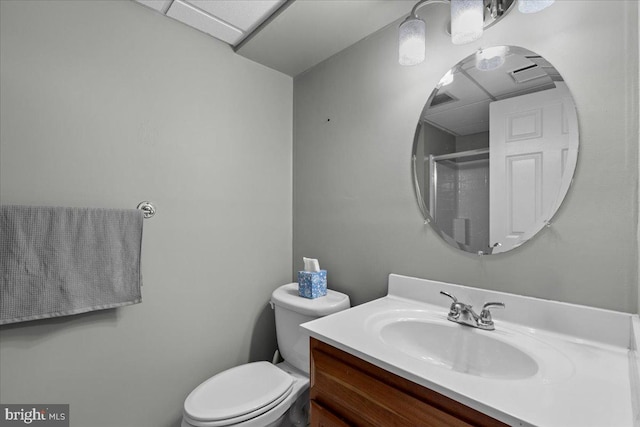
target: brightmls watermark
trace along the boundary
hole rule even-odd
[[[0,427],[15,427],[19,426],[48,427],[69,427],[69,404],[0,404]]]

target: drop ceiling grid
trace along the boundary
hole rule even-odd
[[[245,33],[249,33],[265,20],[278,8],[283,4],[285,0],[241,0],[229,1],[193,0],[183,0],[196,7],[223,21],[231,24]]]
[[[235,46],[272,14],[283,4],[286,0],[134,0],[158,11],[191,27],[204,32],[229,44]]]
[[[240,41],[244,35],[243,31],[221,20],[214,17],[185,1],[179,0],[174,0],[167,12],[166,15],[190,26],[213,36],[229,44],[234,45]]]

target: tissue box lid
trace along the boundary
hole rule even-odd
[[[329,289],[327,291],[327,295],[319,298],[311,299],[300,297],[298,294],[298,283],[295,282],[278,287],[272,294],[271,302],[276,305],[296,312],[304,315],[320,317],[344,310],[350,307],[350,301],[348,295]]]

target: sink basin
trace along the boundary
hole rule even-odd
[[[564,381],[574,374],[574,365],[567,356],[545,340],[538,338],[535,330],[525,329],[515,326],[508,327],[500,322],[493,331],[483,330],[448,321],[445,312],[437,312],[427,309],[393,309],[380,311],[367,317],[364,324],[364,329],[369,336],[383,345],[391,358],[404,357],[439,368],[465,375],[474,376],[479,379],[512,380],[532,380],[548,385]]]
[[[515,346],[491,336],[494,331],[484,331],[460,325],[450,322],[445,323],[420,319],[401,319],[383,325],[379,330],[379,337],[385,343],[410,356],[424,360],[458,372],[482,377],[500,379],[521,379],[534,376],[538,371],[539,367],[537,362],[529,355]]]

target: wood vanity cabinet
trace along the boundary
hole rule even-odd
[[[388,427],[395,426],[420,427],[429,426],[508,426],[499,421],[429,389],[400,377],[374,365],[311,337],[311,387],[310,391],[311,407],[311,427],[334,427],[357,426]]]

